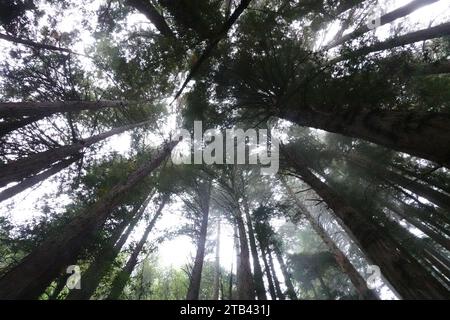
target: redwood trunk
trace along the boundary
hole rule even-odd
[[[52,235],[0,279],[0,299],[33,299],[38,297],[45,289],[53,279],[57,277],[61,270],[75,262],[79,253],[89,242],[95,234],[103,225],[107,219],[112,209],[120,203],[122,197],[153,171],[168,157],[178,141],[167,143],[157,155],[151,160],[142,165],[123,182],[117,184],[103,197],[95,204],[74,218],[61,232]]]
[[[401,296],[406,299],[448,299],[450,294],[446,288],[431,275],[428,271],[406,255],[402,254],[401,250],[396,241],[389,236],[386,231],[381,229],[363,214],[351,207],[329,187],[307,169],[299,159],[294,159],[286,152],[282,152],[290,161],[305,183],[311,186],[315,191],[333,211],[342,226],[374,263],[379,266],[383,274]]]
[[[138,261],[138,257],[144,246],[147,240],[149,234],[153,228],[157,220],[160,216],[165,205],[168,199],[168,194],[165,194],[162,199],[161,203],[152,219],[149,224],[145,230],[143,235],[141,239],[134,249],[127,262],[125,266],[119,273],[115,278],[112,285],[111,291],[107,299],[110,300],[114,300],[119,298],[133,271]]]

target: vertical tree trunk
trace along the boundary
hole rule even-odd
[[[39,172],[47,168],[55,162],[62,160],[68,157],[76,155],[83,149],[112,136],[149,123],[148,121],[138,123],[115,128],[111,130],[94,136],[73,144],[52,149],[35,154],[33,154],[26,158],[16,160],[0,166],[0,187],[3,187],[11,182],[21,180]]]
[[[279,300],[285,300],[285,296],[282,291],[281,288],[280,283],[276,274],[276,273],[273,260],[271,248],[267,247],[267,251],[269,263],[274,284],[276,293],[277,297],[278,295]]]
[[[379,27],[392,22],[400,18],[404,17],[421,8],[424,6],[429,5],[440,0],[414,0],[409,3],[401,7],[383,15],[380,18],[380,22]],[[365,23],[364,25],[351,32],[327,45],[324,49],[328,50],[355,38],[359,37],[372,30]]]
[[[266,275],[268,282],[269,292],[272,300],[276,300],[276,294],[273,279],[270,269],[269,263],[268,263],[266,254],[264,248],[260,246],[261,250],[264,267]]]
[[[241,211],[237,207],[235,215],[239,237],[240,250],[239,257],[239,262],[238,269],[237,278],[238,300],[255,300],[255,291],[252,273],[251,271],[249,251],[247,235]]]
[[[128,219],[124,220],[124,224],[117,228],[106,246],[90,265],[86,271],[82,274],[83,284],[79,290],[72,290],[65,299],[70,300],[88,300],[93,294],[100,283],[102,278],[119,253],[134,228],[141,218],[150,201],[152,196],[149,196],[143,203],[134,210]],[[121,233],[126,229],[125,234]]]
[[[111,209],[120,203],[122,197],[159,166],[170,154],[179,141],[173,141],[165,145],[152,159],[141,166],[124,181],[115,185],[110,191],[93,205],[76,216],[61,232],[51,235],[38,247],[28,255],[16,266],[0,278],[0,299],[32,299],[38,297],[55,277],[67,266],[75,263],[80,251],[103,225],[107,219]]]
[[[32,117],[21,118],[23,119],[13,120],[7,121],[0,123],[0,137],[2,137],[29,124],[33,123],[40,120],[44,118],[46,116],[30,116]]]
[[[322,227],[319,222],[314,219],[310,212],[299,200],[291,188],[283,178],[280,179],[285,188],[288,192],[291,199],[293,199],[301,214],[305,216],[316,233],[318,234],[334,257],[337,263],[345,274],[347,274],[350,280],[358,293],[360,299],[369,300],[377,300],[378,298],[375,292],[367,287],[367,281],[364,279],[345,255],[334,242],[328,234]]]
[[[449,298],[450,294],[446,288],[432,276],[429,272],[414,261],[402,253],[397,243],[386,231],[381,229],[367,217],[350,206],[329,187],[307,169],[300,159],[294,158],[286,152],[282,152],[294,167],[298,174],[302,177],[303,181],[313,188],[316,192],[334,212],[342,226],[374,263],[379,266],[383,274],[401,296],[406,299],[442,299]]]
[[[202,189],[198,195],[200,201],[202,214],[202,218],[199,237],[197,245],[197,250],[193,268],[192,271],[188,290],[186,300],[198,300],[199,298],[201,280],[205,251],[205,247],[207,234],[207,230],[209,217],[210,193],[211,183],[208,181],[207,186],[204,184]]]
[[[277,245],[274,245],[274,252],[276,256],[281,269],[285,280],[284,282],[287,288],[287,289],[286,293],[290,300],[296,300],[298,299],[296,295],[294,287],[291,280],[291,276],[285,263],[280,249]]]
[[[161,202],[155,214],[146,228],[139,242],[133,250],[126,264],[122,270],[118,274],[113,281],[110,294],[107,299],[110,300],[114,300],[119,298],[129,279],[138,261],[139,254],[142,250],[146,243],[149,234],[153,228],[157,220],[161,215],[164,207],[169,197],[169,194],[163,194]]]
[[[258,251],[252,221],[250,216],[248,203],[246,198],[244,198],[244,209],[246,217],[249,240],[250,244],[250,248],[253,260],[253,266],[254,284],[256,293],[258,300],[267,300],[266,291],[264,286],[263,275],[258,255]]]
[[[220,278],[220,246],[221,228],[221,224],[220,215],[218,216],[217,227],[217,232],[216,243],[215,256],[216,254],[215,261],[214,279],[213,288],[213,293],[212,300],[219,300]]]

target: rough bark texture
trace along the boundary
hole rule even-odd
[[[114,207],[120,203],[122,197],[154,170],[168,157],[178,141],[174,141],[166,144],[159,153],[154,156],[152,160],[142,165],[123,182],[117,184],[103,197],[95,204],[81,213],[69,223],[61,232],[52,235],[0,279],[0,299],[32,299],[37,298],[65,267],[74,263],[80,251],[103,225]]]
[[[347,274],[350,280],[358,293],[360,299],[369,300],[377,300],[378,298],[375,292],[367,287],[367,281],[364,279],[345,255],[339,248],[320,224],[311,214],[309,210],[301,203],[291,188],[283,178],[281,181],[298,208],[301,214],[306,217],[313,229],[318,234],[334,257],[336,262],[344,273]]]
[[[433,161],[443,166],[450,167],[450,126],[450,113],[427,113],[399,111],[367,110],[362,108],[357,110],[344,110],[327,113],[316,111],[309,109],[290,110],[281,113],[281,117],[302,126],[307,126],[366,140],[395,150]]]
[[[139,242],[133,250],[125,266],[119,273],[115,278],[112,284],[111,291],[107,299],[110,300],[114,300],[119,298],[123,290],[129,279],[131,274],[135,267],[138,261],[138,257],[145,245],[149,234],[153,228],[157,220],[160,216],[165,205],[169,197],[168,194],[165,194],[155,214],[149,224],[145,230],[143,235]]]
[[[202,218],[200,227],[199,238],[197,244],[197,250],[193,268],[192,271],[186,299],[189,300],[198,300],[200,291],[201,278],[205,253],[205,247],[206,241],[209,216],[210,197],[210,193],[211,183],[207,182],[201,186],[198,194],[201,206]]]
[[[450,292],[439,282],[424,268],[419,265],[415,260],[403,253],[397,242],[388,235],[385,230],[381,229],[376,225],[367,217],[350,206],[341,198],[327,185],[314,175],[298,158],[294,159],[288,152],[283,151],[283,154],[301,177],[324,201],[331,208],[341,225],[372,261],[380,267],[382,273],[400,295],[405,299],[448,299],[450,296]]]
[[[261,250],[264,267],[266,275],[268,282],[268,287],[270,295],[272,300],[276,300],[276,293],[272,275],[269,264],[267,258],[266,254],[265,249],[260,246]]]

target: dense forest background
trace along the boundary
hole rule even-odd
[[[448,0],[159,0],[0,0],[0,299],[217,299],[276,300],[319,299],[450,299],[450,5]],[[268,129],[272,155],[279,155],[279,173],[261,176],[261,164],[175,164],[172,155],[192,155],[185,142],[174,138],[179,127],[193,132],[194,120],[202,121],[203,128],[223,133],[229,128]],[[234,141],[250,149],[254,140]],[[207,150],[214,141],[205,140],[202,148]],[[274,140],[282,142],[276,150]]]

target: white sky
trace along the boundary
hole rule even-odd
[[[39,207],[42,203],[42,196],[46,193],[51,195],[55,194],[57,186],[54,181],[60,175],[57,175],[51,179],[44,182],[36,188],[27,190],[11,199],[0,204],[0,214],[10,216],[15,223],[21,224],[41,214]],[[167,241],[160,246],[159,254],[161,263],[167,266],[171,265],[181,267],[195,254],[195,247],[187,237],[179,237],[171,241]],[[436,3],[416,11],[407,18],[411,25],[417,25],[417,29],[427,27],[432,20],[434,25],[449,20],[450,0],[442,0]],[[92,15],[91,21],[95,24],[96,19],[94,11],[102,1],[97,0],[87,7],[88,12],[83,15],[75,9],[64,13],[63,23],[57,29],[61,31],[69,31],[80,28],[82,19],[88,15]],[[180,202],[178,201],[164,209],[164,215],[157,224],[157,228],[150,238],[154,238],[166,229],[175,228],[183,219]],[[222,225],[221,251],[221,260],[224,268],[229,269],[234,258],[233,247],[233,234],[230,226]],[[109,139],[106,147],[100,153],[110,152],[114,150],[124,154],[128,152],[130,144],[130,136],[125,133]],[[72,49],[78,52],[85,52],[95,41],[88,31],[82,29],[81,36],[81,41],[75,44]],[[129,28],[143,24],[151,28],[145,17],[139,14],[133,14],[127,22]],[[68,203],[68,196],[53,197],[53,205],[63,212],[63,206]],[[8,50],[10,43],[0,40],[0,60],[8,57]],[[382,1],[382,3],[389,3],[388,11],[410,2],[410,0],[395,0],[393,1]],[[338,27],[333,25],[324,36],[324,44],[332,38]],[[381,39],[393,25],[388,25],[376,30]],[[92,70],[93,66],[89,58],[80,57],[87,70]],[[133,235],[130,241],[138,238],[145,226],[141,225]],[[172,116],[164,133],[168,132],[167,128],[173,129],[175,125],[175,116]],[[47,14],[52,14],[51,8],[47,8]],[[154,141],[159,140],[154,136]],[[15,205],[11,206],[14,201]]]

